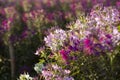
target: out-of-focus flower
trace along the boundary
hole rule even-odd
[[[8,18],[8,19],[3,21],[1,27],[3,30],[4,31],[9,31],[11,29],[11,25],[13,21],[13,18]]]
[[[54,19],[54,13],[47,13],[46,16],[48,20],[49,21],[53,21]]]
[[[120,33],[116,27],[114,27],[113,30],[113,39],[114,45],[118,43],[119,41],[120,43]]]
[[[20,37],[22,38],[20,39],[24,39],[28,37],[29,35],[29,30],[26,28],[25,28]]]
[[[2,8],[0,8],[0,14],[5,16],[5,10]]]
[[[12,7],[6,7],[4,10],[7,18],[14,18],[17,14],[17,12],[14,6],[10,6]]]
[[[117,9],[113,7],[104,7],[100,5],[96,5],[95,7],[90,14],[90,18],[88,18],[88,21],[89,25],[93,24],[95,25],[91,25],[96,27],[103,26],[101,27],[111,26],[115,25],[119,23],[120,19],[119,17],[120,17],[119,11]]]
[[[24,11],[26,11],[26,12],[31,10],[32,7],[31,0],[24,0],[20,2],[22,7],[23,7]]]
[[[23,73],[25,74],[21,74],[18,80],[33,80],[31,76],[30,78],[30,75],[27,73]]]
[[[117,9],[118,7],[120,10],[120,1],[116,2]]]
[[[44,16],[43,12],[44,13],[43,9],[39,9],[41,10],[33,10],[28,13],[24,13],[22,18],[23,20],[27,25],[30,30],[35,30],[39,32],[40,32],[40,28],[41,24],[43,24]],[[42,27],[41,28],[42,30]]]

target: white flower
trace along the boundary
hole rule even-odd
[[[63,71],[67,74],[70,74],[70,70],[65,70]]]
[[[53,70],[57,70],[61,68],[56,64],[57,65],[53,65],[51,66],[55,69]]]
[[[113,33],[114,35],[118,35],[119,33],[117,29],[117,28],[114,27],[113,29]]]
[[[39,52],[37,50],[35,54],[34,52],[35,55],[39,55]]]
[[[32,80],[32,76],[31,78],[28,73],[23,73],[25,74],[21,74],[18,80]]]

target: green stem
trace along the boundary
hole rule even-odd
[[[15,63],[14,58],[14,51],[12,43],[9,41],[9,46],[8,44],[9,48],[9,53],[10,57],[11,69],[11,79],[14,80],[15,74],[15,65],[14,61]]]

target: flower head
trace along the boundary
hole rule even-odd
[[[63,49],[59,51],[61,52],[60,53],[63,59],[63,60],[67,61],[69,57],[70,56],[68,56],[70,52]]]
[[[57,29],[51,33],[46,37],[45,36],[44,40],[46,44],[46,46],[50,47],[51,50],[56,51],[60,49],[60,47],[64,45],[65,44],[63,44],[67,37],[67,35],[65,31],[61,29]]]

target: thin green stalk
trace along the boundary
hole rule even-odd
[[[15,65],[14,52],[13,46],[11,42],[9,40],[8,48],[9,46],[9,52],[10,58],[11,70],[11,79],[14,80],[15,74]]]

